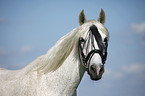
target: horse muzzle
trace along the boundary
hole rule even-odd
[[[95,65],[91,65],[88,73],[89,74],[91,79],[96,81],[101,79],[104,72],[104,66],[103,65],[99,66],[98,66],[94,64]]]

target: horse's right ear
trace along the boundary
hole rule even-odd
[[[98,18],[98,21],[103,24],[105,23],[105,13],[103,9],[102,8]]]
[[[81,25],[85,23],[86,22],[86,18],[84,12],[84,11],[83,9],[79,15],[79,24]]]

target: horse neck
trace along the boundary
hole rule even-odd
[[[74,94],[83,76],[85,71],[84,67],[80,64],[80,60],[79,59],[78,54],[77,50],[78,51],[76,47],[74,47],[72,51],[65,61],[63,63],[56,71],[47,73],[46,76],[49,88],[48,87],[48,91],[50,87],[50,90],[56,90],[57,93],[59,89],[60,94],[61,93],[66,94]],[[51,77],[51,81],[50,79]]]

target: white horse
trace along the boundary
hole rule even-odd
[[[105,19],[105,14],[102,8],[97,21],[93,20],[91,20],[87,21],[83,11],[83,9],[79,16],[79,20],[80,26],[61,38],[46,54],[39,57],[31,63],[24,68],[20,70],[14,70],[0,69],[0,96],[76,96],[76,91],[79,84],[83,76],[85,71],[87,71],[90,76],[92,80],[97,80],[101,79],[102,75],[104,72],[104,64],[106,60],[107,54],[107,47],[109,36],[107,29],[104,27]]]

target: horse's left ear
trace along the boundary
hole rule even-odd
[[[84,12],[84,10],[82,10],[79,15],[79,24],[81,25],[85,23],[86,22],[86,18]]]
[[[103,9],[101,9],[101,11],[99,15],[98,20],[100,23],[105,24],[105,13]]]

